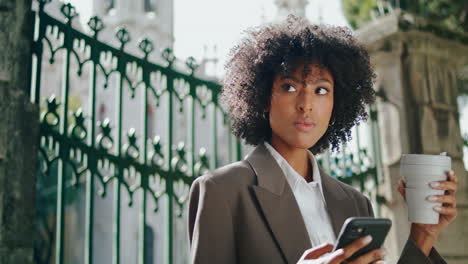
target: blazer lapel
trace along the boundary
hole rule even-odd
[[[252,186],[253,192],[257,199],[264,215],[277,243],[280,248],[287,263],[297,263],[305,250],[311,248],[310,240],[299,208],[292,191],[280,167],[262,143],[254,149],[254,150],[246,159],[256,173],[258,181],[258,186]]]
[[[345,192],[338,182],[338,180],[333,178],[319,168],[322,181],[322,187],[327,208],[332,225],[336,237],[337,239],[343,224],[347,218],[356,215],[356,209],[351,199]]]

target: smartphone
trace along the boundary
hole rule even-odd
[[[347,261],[351,261],[373,250],[380,248],[384,242],[389,230],[390,230],[392,223],[390,219],[386,218],[360,217],[351,217],[346,220],[342,228],[338,237],[337,243],[335,245],[334,250],[342,248],[350,244],[355,241],[355,240],[368,235],[372,235],[372,239],[371,243],[354,253]]]

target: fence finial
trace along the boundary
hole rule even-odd
[[[150,53],[154,51],[154,44],[147,38],[145,38],[140,41],[138,46],[139,48],[145,55],[144,59],[147,60]]]
[[[168,48],[167,48],[163,50],[162,55],[163,59],[168,63],[167,67],[170,68],[172,67],[172,63],[173,63],[175,59],[175,55],[173,53],[172,49]]]
[[[115,35],[116,37],[119,41],[121,43],[120,48],[122,51],[124,47],[130,40],[131,40],[129,32],[123,27],[119,27],[121,28],[118,28]]]
[[[69,3],[65,3],[67,4],[63,4],[60,10],[62,14],[66,17],[67,21],[67,23],[71,24],[72,19],[78,15],[78,12],[77,12],[75,7]]]
[[[94,16],[90,18],[87,24],[88,24],[89,28],[93,31],[93,37],[96,38],[97,38],[97,34],[104,28],[104,24],[101,19],[97,16]]]

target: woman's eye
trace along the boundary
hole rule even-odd
[[[317,94],[323,95],[328,93],[328,89],[321,87],[320,86],[317,90]]]
[[[285,84],[282,86],[285,91],[290,92],[295,92],[296,90],[296,89],[293,85],[289,84]]]

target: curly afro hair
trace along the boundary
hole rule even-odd
[[[300,62],[305,65],[316,64],[326,69],[332,74],[334,81],[334,105],[329,128],[314,146],[310,150],[315,154],[320,153],[329,147],[333,150],[339,150],[340,145],[351,139],[351,128],[367,118],[366,105],[375,102],[375,93],[373,86],[375,76],[367,50],[356,40],[349,28],[326,25],[311,25],[304,19],[293,16],[289,16],[285,22],[277,24],[271,24],[251,29],[246,32],[246,36],[231,50],[229,59],[225,66],[226,74],[223,83],[222,100],[228,110],[232,125],[232,130],[234,135],[245,140],[247,144],[257,145],[271,139],[271,129],[268,118],[264,114],[270,103],[273,80],[276,74],[291,73]]]

